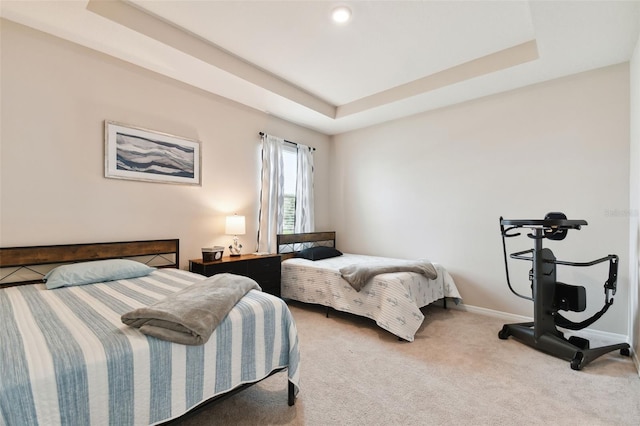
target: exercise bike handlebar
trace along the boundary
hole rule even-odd
[[[569,220],[561,213],[549,213],[545,219],[520,219],[516,220],[500,218],[501,231],[503,238],[508,237],[513,237],[521,235],[520,233],[509,233],[514,229],[526,227],[537,231],[527,234],[528,237],[534,239],[542,239],[546,238],[553,239],[563,239],[566,235],[569,229],[573,229],[580,230],[582,226],[588,225],[585,220]]]
[[[553,228],[576,229],[580,229],[580,227],[589,224],[584,220],[553,219],[520,219],[516,220],[504,219],[501,218],[501,225],[511,227],[510,229],[519,227],[540,228]]]
[[[614,258],[617,263],[618,255],[609,255],[592,261],[586,262],[572,262],[559,260],[555,259],[556,260],[543,259],[542,261],[545,263],[551,263],[561,265],[580,267],[587,267],[591,266],[607,261],[613,260]],[[522,256],[528,253],[533,253],[533,249],[529,249],[519,252],[510,253],[509,257],[520,260],[527,260],[532,261],[533,257]]]

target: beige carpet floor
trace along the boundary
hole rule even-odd
[[[580,371],[571,370],[568,362],[534,350],[514,340],[499,340],[497,334],[504,323],[499,319],[453,309],[430,306],[423,309],[426,318],[413,343],[403,342],[378,327],[370,320],[334,311],[325,319],[324,308],[292,302],[290,307],[297,324],[301,348],[301,391],[294,407],[287,406],[287,373],[279,373],[240,393],[182,419],[177,423],[185,426],[218,425],[574,425],[640,425],[640,379],[631,359],[614,352],[595,360]]]

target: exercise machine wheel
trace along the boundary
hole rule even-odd
[[[570,365],[572,370],[581,370],[582,368],[582,362],[584,357],[582,353],[578,352],[571,361]]]
[[[508,328],[503,326],[503,328],[499,331],[498,335],[499,339],[504,340],[508,339],[508,338],[510,335],[509,329]]]

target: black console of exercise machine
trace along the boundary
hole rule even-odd
[[[581,220],[568,220],[563,213],[549,213],[543,220],[509,220],[500,218],[500,227],[502,236],[505,267],[508,285],[512,292],[518,296],[534,302],[534,321],[530,322],[504,325],[498,336],[502,340],[511,336],[531,347],[563,359],[570,360],[571,369],[579,370],[591,361],[611,351],[620,350],[620,354],[629,356],[629,343],[622,343],[590,349],[588,340],[573,335],[567,339],[557,327],[573,330],[580,330],[590,325],[600,318],[612,304],[616,289],[618,262],[618,256],[611,255],[589,262],[570,262],[557,260],[551,250],[542,246],[543,239],[558,240],[564,239],[570,229],[578,230],[588,222]],[[604,285],[605,304],[602,310],[586,320],[576,323],[562,316],[558,311],[570,311],[581,312],[586,309],[586,292],[584,287],[565,284],[556,280],[556,265],[586,267],[609,261],[609,271],[608,278]],[[513,229],[528,228],[532,231],[526,235],[534,241],[534,249],[509,254],[514,259],[531,261],[533,266],[529,273],[529,278],[532,284],[532,297],[521,295],[514,290],[510,282],[505,238],[519,236]]]

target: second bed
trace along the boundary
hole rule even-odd
[[[320,232],[318,233],[290,234],[278,236],[278,251],[283,255],[281,292],[282,298],[331,307],[337,310],[369,318],[375,321],[377,325],[402,339],[411,342],[424,319],[424,314],[419,309],[441,299],[450,298],[457,303],[462,299],[453,279],[446,269],[440,264],[432,263],[437,273],[437,278],[431,279],[416,272],[397,272],[380,274],[370,279],[360,291],[356,291],[341,275],[340,269],[349,265],[395,260],[382,257],[345,253],[339,256],[316,260],[295,257],[296,252],[312,247],[335,247],[335,232]]]

